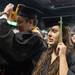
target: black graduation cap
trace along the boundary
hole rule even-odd
[[[46,27],[51,27],[55,25],[60,25],[59,20],[60,22],[60,18],[59,17],[57,18],[49,18],[47,17],[43,19],[43,21]]]
[[[38,15],[43,15],[44,13],[37,9],[30,7],[27,6],[23,4],[18,4],[18,8],[17,15],[18,15],[29,18],[30,19],[31,19]]]
[[[45,17],[47,18],[43,18],[43,21],[46,27],[50,27],[56,25],[60,25],[60,20],[61,22],[60,17],[51,18],[49,17]],[[69,26],[70,23],[74,23],[75,22],[72,17],[73,16],[62,17],[61,15],[62,19],[62,25],[65,26]]]

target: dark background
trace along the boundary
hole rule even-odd
[[[70,15],[75,15],[75,0],[0,0],[0,11],[2,11],[6,4],[11,3],[15,4],[15,6],[19,3],[28,5],[38,9],[45,13],[45,16],[51,16],[49,17],[58,16],[63,15],[61,16]]]
[[[75,19],[75,0],[0,0],[0,11],[3,11],[3,8],[7,5],[5,4],[11,3],[15,4],[15,8],[17,5],[18,3],[19,5],[19,3],[27,5],[35,8],[35,9],[39,9],[40,11],[44,13],[43,19],[44,18],[48,17],[52,18],[61,16],[64,17],[70,17],[66,19],[68,19],[68,21],[73,21],[74,23]],[[44,27],[42,21],[41,23],[41,28]],[[39,19],[40,21],[42,20],[40,19]]]

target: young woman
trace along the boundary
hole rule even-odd
[[[69,45],[68,41],[69,41],[68,37],[69,37],[68,33],[68,29],[67,28],[63,26],[62,29],[62,40],[64,41],[60,42],[59,40],[60,32],[60,25],[57,23],[53,23],[55,24],[52,24],[48,33],[48,45],[50,45],[48,49],[46,50],[48,51],[44,51],[41,56],[37,64],[35,69],[34,70],[32,75],[74,75],[75,74],[74,71],[75,73],[74,69],[72,67],[71,69],[71,65],[70,62],[67,61],[72,59],[67,59],[66,61],[67,56],[68,55],[66,55],[68,50],[67,50]],[[72,69],[74,70],[72,71],[71,72]]]
[[[73,25],[74,26],[70,26],[70,30],[69,34],[70,38],[69,36],[70,45],[67,53],[67,60],[69,68],[70,68],[68,72],[68,75],[75,75],[75,26]]]

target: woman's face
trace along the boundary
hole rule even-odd
[[[75,32],[71,32],[71,37],[72,43],[74,43],[75,45]]]
[[[53,45],[58,43],[59,39],[60,29],[58,25],[56,25],[52,27],[51,28],[48,33],[48,44]]]

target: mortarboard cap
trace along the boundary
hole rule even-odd
[[[51,27],[55,25],[59,25],[60,18],[49,18],[47,17],[43,19],[43,21],[46,27]]]
[[[26,18],[32,19],[36,17],[38,15],[43,15],[44,13],[37,9],[30,7],[27,6],[22,4],[18,4],[18,8],[17,15],[19,15],[23,17],[28,17]]]
[[[50,27],[56,25],[60,25],[60,17],[53,18],[49,18],[47,17],[43,19],[43,21],[46,27]],[[72,16],[68,16],[66,17],[62,17],[62,25],[65,26],[71,26],[69,24],[75,23],[74,18]]]

